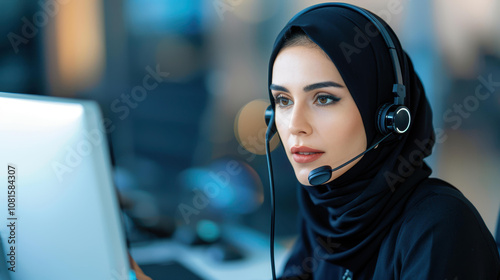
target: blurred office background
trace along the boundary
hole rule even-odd
[[[262,250],[263,262],[267,262],[267,241],[269,229],[268,175],[264,152],[263,111],[267,102],[267,78],[268,60],[275,37],[290,18],[303,8],[323,1],[289,0],[148,0],[65,0],[17,1],[1,0],[0,16],[0,91],[46,95],[96,100],[101,106],[109,128],[107,135],[112,149],[114,177],[126,214],[127,233],[132,244],[145,244],[154,240],[169,240],[174,244],[206,246],[222,242],[224,246],[210,253],[214,262],[245,262],[245,251],[227,238],[228,232],[236,232],[255,241]],[[500,201],[500,52],[500,2],[491,0],[465,1],[364,0],[352,2],[377,13],[395,29],[422,79],[434,112],[434,124],[438,133],[438,142],[428,162],[434,168],[434,176],[444,178],[459,188],[477,208],[491,231],[495,233]],[[297,210],[295,177],[279,144],[273,153],[277,201],[277,244],[286,250],[297,234],[296,220]],[[262,277],[269,278],[266,269]],[[480,94],[475,90],[482,85]],[[251,279],[262,278],[254,274]],[[206,251],[194,251],[199,255]]]

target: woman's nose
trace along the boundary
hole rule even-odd
[[[310,114],[309,110],[305,106],[298,104],[296,104],[293,109],[292,113],[290,116],[289,125],[289,129],[291,134],[299,135],[300,134],[307,135],[311,133],[312,131],[312,127],[309,122],[310,118]]]

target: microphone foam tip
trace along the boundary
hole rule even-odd
[[[321,166],[311,171],[308,177],[309,183],[314,186],[323,184],[327,182],[331,177],[331,167],[329,166]]]

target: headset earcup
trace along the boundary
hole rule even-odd
[[[386,122],[386,117],[389,110],[393,104],[387,103],[383,105],[378,109],[377,120],[377,127],[379,131],[382,135],[386,135],[391,132],[388,128]]]
[[[394,131],[399,134],[402,134],[406,132],[409,128],[411,121],[411,116],[409,111],[407,107],[403,106],[394,106],[394,110],[392,112],[392,109],[388,112],[390,120],[388,126],[390,125],[392,131]]]
[[[394,132],[398,134],[403,134],[408,130],[411,120],[411,116],[409,111],[407,107],[387,103],[380,107],[377,117],[377,125],[379,132],[385,135]]]

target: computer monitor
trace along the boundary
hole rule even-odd
[[[94,279],[118,280],[129,279],[130,266],[128,261],[126,243],[117,196],[113,185],[106,136],[100,111],[95,102],[53,97],[5,93],[0,93],[0,234],[2,242],[7,271],[12,280],[39,279],[65,280]]]

